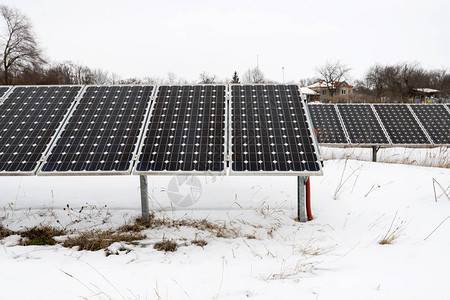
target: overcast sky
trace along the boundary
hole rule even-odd
[[[53,0],[2,0],[3,4],[19,9],[31,19],[38,39],[48,58],[54,61],[69,60],[95,68],[101,68],[118,74],[122,77],[164,76],[170,71],[189,80],[197,80],[203,71],[230,78],[235,70],[240,74],[254,65],[259,54],[259,66],[268,78],[282,82],[282,67],[284,67],[286,81],[315,76],[314,67],[322,64],[327,60],[340,60],[351,67],[353,80],[361,77],[368,67],[376,63],[386,64],[404,61],[419,61],[424,67],[437,68],[450,66],[450,0],[407,1],[403,0],[353,1],[274,1],[196,0],[156,1],[132,0],[77,0],[73,1]]]

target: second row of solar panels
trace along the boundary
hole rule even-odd
[[[310,104],[308,105],[317,134],[319,143],[326,144],[346,145],[350,144],[361,145],[424,145],[439,144],[450,144],[450,112],[444,105],[436,104],[415,104],[411,105],[403,104],[329,104]]]

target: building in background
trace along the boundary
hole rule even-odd
[[[306,87],[319,94],[318,97],[322,102],[329,101],[335,97],[336,99],[345,100],[349,99],[353,92],[353,86],[349,84],[345,81],[340,82],[336,82],[332,84],[328,84],[324,81],[319,81]]]
[[[305,99],[307,103],[312,102],[320,101],[319,94],[313,90],[307,87],[301,87],[301,94],[305,96],[304,99]]]
[[[440,93],[440,91],[436,89],[428,88],[418,88],[414,89],[414,103],[446,103],[447,99],[438,97]]]

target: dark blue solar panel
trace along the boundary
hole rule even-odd
[[[370,105],[366,104],[337,104],[338,108],[352,144],[390,144],[377,118]]]
[[[317,150],[314,145],[314,137],[307,121],[305,106],[301,100],[298,86],[294,85],[232,85],[231,90],[232,150],[232,171],[268,172],[272,171],[289,172],[317,172],[321,171]]]
[[[154,86],[137,86],[88,86],[82,96],[71,117],[69,118],[42,168],[40,173],[61,172],[107,172],[116,173],[130,172],[133,162],[133,156],[136,152],[141,128],[143,124]]]
[[[226,85],[194,85],[192,86],[160,86],[151,113],[145,137],[136,168],[136,172],[198,172],[219,172],[224,171],[225,150],[226,112]]]
[[[43,156],[54,137],[58,128],[69,111],[70,107],[81,90],[81,86],[51,86],[25,87],[17,86],[11,92],[0,106],[0,174],[3,172],[33,172],[37,169],[39,161]]]
[[[443,104],[414,104],[410,106],[428,133],[434,144],[450,144],[450,113]]]
[[[344,131],[336,111],[336,106],[332,104],[308,104],[308,108],[313,122],[314,128],[316,129],[318,137],[318,142],[326,144],[348,144]]]
[[[393,144],[430,144],[430,143],[424,132],[406,104],[378,104],[374,106]]]

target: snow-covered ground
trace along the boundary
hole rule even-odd
[[[381,162],[406,164],[413,165],[450,168],[450,148],[447,146],[440,146],[442,147],[424,148],[410,148],[396,147],[380,148],[377,154],[377,161]],[[324,160],[342,159],[346,158],[367,161],[372,161],[372,148],[352,148],[320,147]]]
[[[193,206],[182,208],[171,205],[167,191],[171,177],[149,177],[151,205],[157,216],[169,219],[191,218],[198,219],[206,217],[212,222],[224,224],[238,234],[233,238],[224,238],[189,227],[163,227],[143,231],[148,236],[137,245],[124,245],[132,251],[122,251],[117,255],[106,256],[105,251],[89,252],[55,246],[17,246],[18,236],[10,236],[1,241],[0,250],[0,299],[263,299],[450,299],[448,277],[450,266],[450,218],[445,221],[450,215],[450,169],[370,162],[343,159],[325,161],[324,176],[311,178],[314,221],[306,223],[294,222],[296,203],[296,179],[292,177],[200,177],[201,195]],[[0,219],[5,227],[17,230],[43,223],[72,228],[108,228],[121,226],[140,214],[139,178],[135,176],[114,177],[0,177]],[[175,239],[181,245],[176,252],[165,253],[154,249],[153,244],[164,239]],[[403,229],[402,234],[389,245],[378,244],[390,227]],[[196,238],[203,238],[208,244],[202,248],[189,243]],[[89,205],[80,212],[80,206]]]

